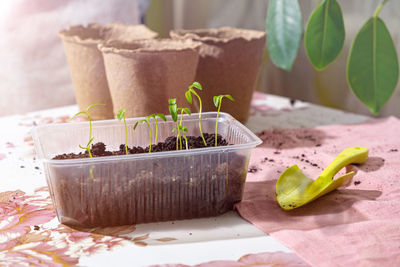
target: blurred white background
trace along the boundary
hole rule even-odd
[[[58,106],[66,105],[75,103],[74,95],[63,48],[58,33],[61,29],[73,24],[86,24],[91,22],[108,23],[116,21],[134,24],[139,24],[138,1],[134,0],[114,0],[110,1],[94,0],[0,0],[0,60],[1,64],[0,71],[0,116]]]
[[[58,34],[59,30],[73,24],[86,24],[90,22],[107,23],[117,21],[134,24],[140,23],[140,13],[146,12],[146,5],[150,3],[146,16],[145,23],[166,38],[170,29],[177,28],[193,29],[226,26],[264,30],[268,0],[114,0],[110,1],[92,0],[1,0],[0,5],[0,58],[2,66],[0,68],[0,116],[75,103],[74,96],[63,49]],[[369,114],[367,108],[355,97],[347,86],[345,74],[345,64],[352,40],[365,21],[370,17],[381,0],[338,0],[343,10],[346,30],[346,39],[344,48],[339,58],[322,72],[315,71],[307,59],[303,46],[300,47],[299,54],[291,72],[286,72],[277,68],[269,60],[266,52],[262,70],[256,90],[309,101],[315,103],[359,113]],[[389,0],[382,10],[381,16],[386,23],[394,39],[396,48],[400,50],[400,0]],[[400,116],[400,92],[399,85],[391,99],[381,112],[379,116],[394,115]],[[313,10],[320,1],[316,0],[300,1],[304,24]]]

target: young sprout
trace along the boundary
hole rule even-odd
[[[227,94],[228,95],[222,95],[214,96],[213,99],[214,105],[218,108],[217,113],[216,121],[215,132],[215,145],[217,148],[217,133],[218,119],[221,106],[222,100],[225,97],[232,101],[234,101],[233,97],[231,95]]]
[[[175,128],[178,132],[176,142],[176,150],[180,149],[178,147],[179,140],[182,148],[181,138],[180,137],[180,132],[178,120],[177,116],[178,116],[177,104],[176,103],[176,98],[173,99],[169,99],[169,109],[171,116],[172,120],[175,122],[176,122],[177,127]]]
[[[187,128],[182,125],[183,115],[184,112],[189,115],[191,115],[191,111],[187,108],[178,108],[177,111],[181,113],[180,117],[180,121],[178,126],[179,132],[182,132],[182,134],[186,141],[186,150],[188,150],[187,138],[186,137],[185,133],[186,131],[187,133]],[[180,137],[180,148],[182,151],[182,140]],[[184,130],[185,128],[186,130]]]
[[[181,132],[183,128],[182,124],[183,114],[184,112],[188,114],[189,115],[191,115],[191,111],[187,108],[178,108],[176,103],[176,99],[169,99],[169,110],[171,114],[171,116],[174,122],[176,122],[176,126],[173,131],[177,130],[178,131],[176,145],[176,150],[178,150],[178,142],[180,145],[180,149],[182,149],[182,143]],[[180,120],[178,120],[178,114],[180,111],[181,115]],[[184,138],[186,138],[185,135]]]
[[[90,113],[89,114],[90,109],[94,107],[95,106],[104,105],[106,104],[96,103],[87,107],[85,111],[81,111],[75,114],[71,119],[72,120],[76,117],[80,115],[86,115],[89,121],[89,140],[86,146],[84,147],[81,145],[78,146],[82,149],[84,149],[88,151],[88,153],[89,157],[92,158],[92,156],[90,148],[90,144],[93,142],[94,138],[93,136],[92,138],[92,125]]]
[[[158,117],[164,121],[166,121],[166,118],[164,114],[160,113],[154,113],[156,114],[152,114],[146,117],[146,118],[151,119],[149,118],[154,118],[155,122],[155,142],[153,142],[157,145],[158,129],[158,124],[157,117]]]
[[[126,155],[128,155],[128,149],[127,145],[128,133],[127,128],[125,114],[126,110],[124,107],[123,109],[119,110],[117,116],[118,120],[120,120],[120,122],[123,118],[125,129],[125,147]]]
[[[191,105],[193,101],[192,98],[192,93],[198,98],[199,104],[199,126],[200,134],[203,140],[205,146],[207,146],[207,144],[203,135],[203,133],[201,127],[201,120],[202,106],[202,102],[200,97],[196,92],[194,89],[195,88],[199,90],[202,90],[202,87],[200,83],[198,82],[193,82],[193,84],[189,86],[189,88],[187,92],[186,90],[185,96],[187,100]]]
[[[145,117],[145,118],[141,120],[136,122],[133,128],[133,130],[137,130],[136,129],[139,123],[146,123],[147,125],[149,130],[150,140],[149,153],[151,153],[152,143],[152,132],[149,121],[148,117]]]
[[[188,131],[187,127],[180,125],[179,125],[173,129],[172,132],[174,132],[176,130],[180,131],[180,133],[181,131],[183,136],[185,140],[185,142],[186,150],[188,150],[188,141],[185,133]],[[182,146],[182,144],[180,145]],[[182,147],[180,148],[182,149]]]

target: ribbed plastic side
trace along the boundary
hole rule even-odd
[[[252,137],[242,125],[228,117],[220,120],[218,126],[225,138],[232,144],[244,144],[253,142],[249,147],[232,145],[225,147],[174,152],[170,153],[154,153],[144,156],[137,155],[78,160],[67,160],[63,161],[45,160],[47,180],[59,220],[65,224],[83,227],[121,225],[212,216],[220,214],[232,209],[234,204],[241,200],[251,149],[255,146]],[[60,136],[67,139],[66,143],[73,143],[75,147],[80,135],[87,134],[81,126],[68,130],[64,127],[49,129],[44,129],[49,133],[47,137],[43,132],[35,133],[35,142],[40,141],[41,155],[69,152],[64,146],[60,152],[53,151],[53,145],[46,147],[46,142],[52,142]],[[98,139],[107,144],[112,141],[124,139],[124,135],[120,133],[120,124],[115,127],[93,127]],[[130,137],[129,145],[141,145],[147,137],[145,130]],[[165,139],[170,133],[173,123],[160,124],[160,140]],[[215,118],[205,118],[202,124],[203,132],[211,132],[215,124]],[[185,122],[189,127],[193,126],[192,132],[196,135],[197,120]]]

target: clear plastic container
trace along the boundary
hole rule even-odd
[[[45,125],[34,128],[33,136],[37,153],[44,164],[47,182],[59,221],[68,225],[83,227],[122,225],[213,216],[233,209],[234,204],[241,201],[251,150],[262,142],[259,138],[229,114],[219,113],[218,132],[232,145],[186,150],[79,159],[57,160],[52,159],[55,155],[72,152],[77,153],[82,152],[78,145],[87,143],[89,130],[88,122],[83,122]],[[125,130],[123,122],[117,120],[93,121],[94,143],[101,141],[107,145],[107,150],[119,150],[119,146],[125,142]],[[149,146],[149,133],[145,124],[140,124],[136,130],[132,130],[133,124],[142,118],[127,119],[129,146]],[[202,130],[206,133],[214,133],[217,112],[202,113]],[[191,116],[184,116],[183,123],[188,129],[187,135],[199,136],[198,113]],[[168,115],[166,123],[160,120],[158,140],[163,141],[172,134],[171,130],[176,126]],[[152,119],[151,126],[155,133],[155,124]]]

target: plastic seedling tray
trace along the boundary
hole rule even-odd
[[[52,159],[55,155],[72,152],[76,153],[83,152],[77,145],[87,143],[89,129],[88,122],[53,124],[34,127],[33,136],[38,157],[43,161],[49,190],[59,221],[68,225],[82,227],[110,226],[214,216],[232,210],[235,203],[241,201],[251,150],[262,141],[228,113],[219,113],[218,132],[231,144],[226,146],[174,151],[77,159],[57,160]],[[107,150],[118,150],[120,145],[125,143],[125,128],[121,121],[113,120],[93,121],[93,134],[96,142],[104,142],[107,146]],[[149,134],[146,125],[141,125],[133,132],[132,127],[140,118],[127,119],[128,131],[128,146],[141,146],[145,147],[149,145]],[[188,129],[187,135],[199,136],[198,113],[183,117],[183,123]],[[214,133],[217,112],[202,113],[202,131],[209,133]],[[160,121],[158,140],[162,141],[172,135],[171,131],[176,125],[168,115],[166,122]],[[151,125],[154,134],[155,126],[154,121]]]

